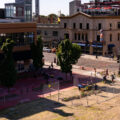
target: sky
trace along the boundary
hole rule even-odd
[[[62,13],[66,15],[69,15],[69,2],[73,0],[40,0],[40,14],[43,15],[48,15],[52,13],[58,14],[58,10],[59,12],[61,9],[61,13]],[[0,0],[0,8],[4,8],[4,4],[6,3],[10,3],[16,1],[14,0]],[[82,2],[87,2],[90,0],[82,0]],[[35,7],[34,9],[34,3],[33,6],[33,13],[34,11]],[[33,0],[33,4],[35,1],[36,0]]]

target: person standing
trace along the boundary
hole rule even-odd
[[[56,63],[56,58],[54,58],[54,63]]]
[[[108,70],[107,68],[106,70],[106,76],[108,76],[109,75]]]

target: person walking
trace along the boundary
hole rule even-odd
[[[106,76],[108,76],[109,75],[108,70],[107,68],[106,70]]]
[[[111,75],[112,83],[113,83],[115,78],[115,74],[113,74]]]
[[[53,70],[53,62],[51,62],[51,67]]]
[[[107,77],[106,79],[106,75],[103,76],[103,80],[106,84]]]

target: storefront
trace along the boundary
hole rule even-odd
[[[90,45],[89,44],[81,43],[77,43],[80,47],[81,45],[81,51],[82,53],[86,53],[89,54],[90,52]]]
[[[91,45],[93,48],[93,54],[96,55],[97,54],[98,55],[102,55],[103,53],[103,47],[102,43],[94,43]]]
[[[109,44],[108,47],[108,54],[113,54],[113,48],[116,46],[113,44]]]

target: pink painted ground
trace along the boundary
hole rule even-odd
[[[13,106],[15,106],[17,104],[30,101],[34,100],[40,97],[43,97],[44,92],[40,90],[36,91],[35,91],[32,89],[40,87],[41,84],[46,84],[46,81],[43,76],[44,75],[38,74],[37,73],[36,77],[31,77],[24,79],[22,79],[18,80],[14,87],[10,89],[10,91],[8,95],[8,90],[5,88],[1,86],[0,89],[0,110],[6,108]],[[44,72],[42,73],[46,73],[50,75],[54,76],[54,78],[50,78],[49,81],[57,81],[58,76],[59,77],[62,77],[65,81],[65,74],[58,70],[54,69],[52,70],[44,69]],[[73,75],[76,76],[79,78],[79,84],[84,84],[82,85],[89,84],[90,84],[91,79],[90,76],[86,76],[75,74]],[[60,89],[63,89],[73,86],[73,81],[70,81],[70,80],[66,82],[60,81]],[[94,83],[100,81],[99,79],[97,80],[96,78],[92,78],[92,79]],[[68,79],[70,79],[70,77],[68,74]],[[33,73],[30,73],[30,77],[31,75]]]

